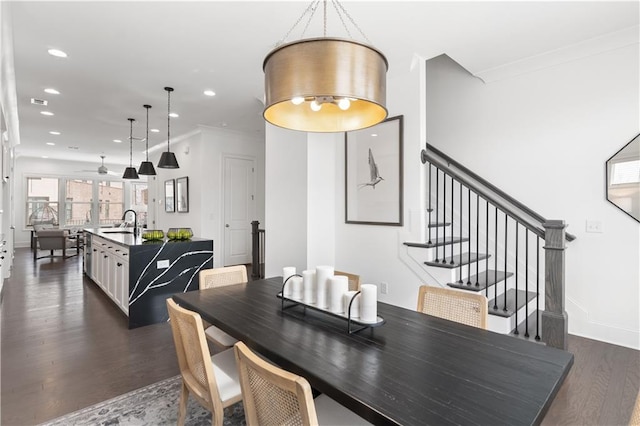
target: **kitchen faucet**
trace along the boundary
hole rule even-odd
[[[137,236],[138,232],[137,223],[137,215],[136,211],[132,209],[129,209],[123,212],[122,220],[125,220],[126,216],[126,215],[128,212],[132,212],[134,215],[134,226],[133,235],[136,236]]]

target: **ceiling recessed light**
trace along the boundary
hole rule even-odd
[[[51,142],[47,142],[46,145],[53,146],[55,146],[55,143]]]
[[[154,129],[150,129],[150,132],[157,133],[161,131],[158,129],[152,128]]]
[[[207,96],[214,96],[217,94],[212,90],[205,90],[203,93]]]
[[[58,49],[49,49],[48,52],[51,55],[57,57],[66,58],[67,56],[67,54],[65,52]]]
[[[42,111],[40,113],[43,115],[48,116],[52,116],[55,114],[49,111]]]
[[[122,140],[116,139],[114,139],[113,142],[120,143],[122,142]]]
[[[50,158],[47,156],[42,156],[43,160],[44,159]]]
[[[375,133],[374,133],[370,135],[373,137],[377,137],[379,135]]]
[[[61,93],[57,90],[53,88],[47,88],[43,90],[45,91],[43,92],[49,93],[47,94],[52,94],[57,95]]]
[[[50,131],[49,134],[54,135],[60,135],[61,133],[57,131]]]
[[[169,116],[173,118],[175,118],[179,117],[179,114],[175,113],[169,113]]]

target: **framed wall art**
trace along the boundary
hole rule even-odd
[[[183,177],[176,179],[176,199],[177,205],[176,211],[180,213],[181,212],[189,212],[189,188],[188,177]]]
[[[388,119],[374,126],[364,129],[345,133],[345,222],[352,224],[385,225],[390,226],[402,226],[403,222],[403,116],[397,116]]]
[[[175,183],[174,179],[170,179],[165,181],[165,212],[175,212]]]

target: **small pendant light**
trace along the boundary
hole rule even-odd
[[[148,155],[149,133],[149,109],[152,107],[149,105],[142,105],[146,110],[146,140],[145,138],[146,144],[146,161],[142,161],[137,174],[144,175],[156,175],[156,172],[152,162],[149,161]]]
[[[130,144],[130,166],[126,168],[123,175],[123,179],[140,179],[136,170],[132,165],[132,130],[133,122],[136,120],[132,118],[129,118],[130,124],[130,138],[129,136]]]
[[[170,94],[174,89],[170,87],[165,87],[164,90],[167,91],[168,97],[168,115],[167,138],[167,151],[162,153],[161,157],[158,164],[158,168],[165,168],[174,169],[179,167],[175,154],[170,151]]]

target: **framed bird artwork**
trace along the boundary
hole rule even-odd
[[[345,133],[345,222],[352,224],[403,226],[403,116],[397,116],[388,119],[372,127]]]

